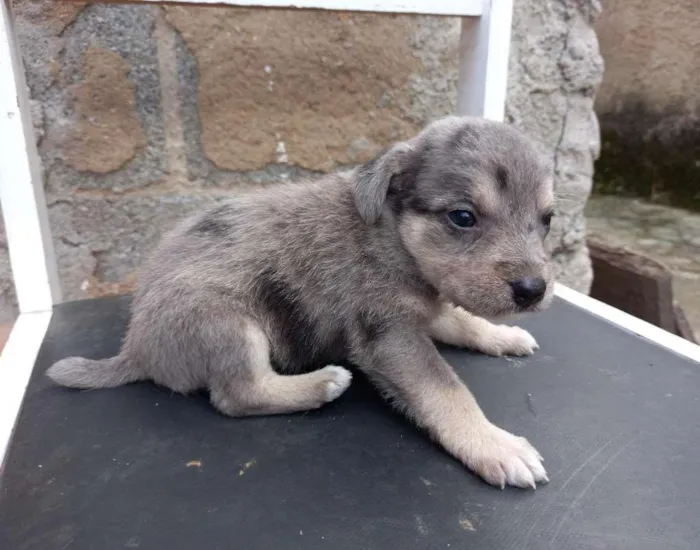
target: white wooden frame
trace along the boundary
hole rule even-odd
[[[0,358],[0,469],[37,354],[50,321],[53,305],[61,300],[58,276],[45,203],[41,173],[23,67],[14,32],[9,0],[0,0],[0,198],[11,265],[20,314],[16,321]]]
[[[231,6],[261,8],[299,9],[314,9],[332,11],[348,11],[382,13],[415,14],[449,16],[477,17],[483,14],[484,5],[488,5],[489,0],[413,0],[102,0],[111,3],[142,3],[163,4],[172,3],[189,4],[203,6]]]
[[[34,364],[51,318],[52,307],[61,300],[56,266],[46,207],[23,67],[14,30],[9,0],[0,0],[0,198],[20,313],[0,358],[0,464],[1,468]],[[141,3],[180,3],[258,7],[426,14],[462,17],[458,98],[458,114],[476,116],[503,121],[506,97],[513,0],[152,0],[136,0]],[[558,284],[557,295],[570,303],[686,357],[700,362],[700,348],[672,334]]]

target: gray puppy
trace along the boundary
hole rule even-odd
[[[449,452],[491,484],[527,487],[548,479],[539,454],[526,439],[512,435],[489,422],[465,384],[439,354],[433,340],[475,349],[488,354],[530,354],[538,347],[532,336],[520,328],[493,324],[483,318],[535,311],[547,305],[552,295],[552,269],[544,245],[553,211],[552,169],[523,135],[506,125],[478,119],[451,117],[433,123],[414,138],[395,145],[358,169],[302,183],[276,185],[243,194],[186,221],[163,241],[143,270],[134,299],[130,327],[119,356],[96,361],[72,356],[51,366],[47,374],[58,384],[79,388],[111,387],[147,379],[182,393],[208,388],[213,406],[228,416],[287,413],[317,408],[341,395],[351,383],[351,373],[337,363],[355,364],[390,399]]]

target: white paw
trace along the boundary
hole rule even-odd
[[[523,356],[533,354],[539,347],[533,336],[525,330],[517,326],[497,325],[493,325],[491,330],[484,334],[477,343],[477,349],[483,353],[495,356],[510,355]]]
[[[503,488],[508,485],[524,488],[531,487],[535,490],[537,482],[549,482],[545,469],[541,463],[543,459],[539,453],[525,438],[516,436],[493,425],[489,424],[470,441],[465,462],[468,467],[490,484]]]
[[[327,402],[337,399],[350,385],[352,378],[351,372],[344,368],[339,366],[327,366],[319,371],[324,374],[326,379],[325,384],[325,397]]]

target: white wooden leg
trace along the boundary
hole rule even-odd
[[[565,301],[584,310],[590,314],[599,317],[624,329],[655,343],[660,346],[679,354],[700,364],[700,346],[638,318],[605,303],[556,282],[555,295]]]
[[[51,311],[20,314],[16,321],[0,357],[0,472],[2,467],[21,408],[25,392],[32,374],[37,356],[50,322],[52,315]]]
[[[13,276],[20,312],[25,313],[51,310],[52,306],[60,300],[60,290],[54,251],[49,228],[39,161],[31,117],[23,66],[14,32],[12,16],[9,0],[0,0],[0,198]]]
[[[462,19],[462,27],[460,49],[460,69],[457,111],[459,115],[477,116],[500,122],[504,119],[508,72],[508,61],[510,48],[513,0],[484,0],[484,8],[481,17],[466,17]]]

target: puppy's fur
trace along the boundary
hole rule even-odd
[[[148,379],[181,393],[206,388],[216,409],[229,416],[283,413],[316,408],[337,397],[349,386],[351,374],[336,363],[352,363],[364,371],[377,387],[448,451],[491,484],[527,487],[547,479],[539,454],[525,439],[509,434],[487,421],[469,390],[437,352],[433,340],[473,348],[492,355],[532,353],[538,344],[520,328],[492,324],[483,318],[523,312],[514,300],[511,281],[538,276],[548,283],[544,298],[528,312],[547,306],[551,295],[551,267],[543,244],[553,199],[551,168],[524,136],[506,125],[475,119],[451,117],[433,123],[413,139],[397,144],[358,169],[307,182],[277,185],[243,194],[185,222],[164,240],[143,270],[133,304],[132,320],[119,356],[98,361],[72,357],[52,365],[47,374],[59,384],[80,388],[108,387]],[[462,230],[450,222],[447,212],[465,209],[474,212],[476,225]]]

